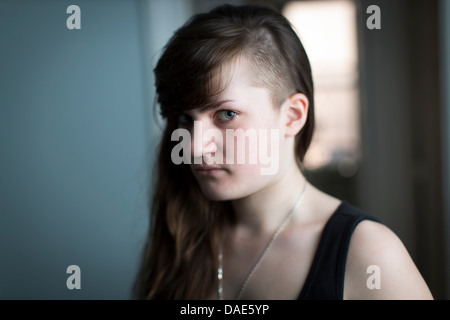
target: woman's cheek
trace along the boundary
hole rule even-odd
[[[265,175],[272,175],[277,173],[280,157],[280,147],[281,134],[279,128],[269,128],[256,129],[250,128],[248,129],[227,130],[224,136],[222,150],[224,163],[228,166],[233,166],[238,165],[242,167],[240,170],[244,169],[249,173]]]

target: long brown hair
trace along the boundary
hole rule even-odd
[[[309,60],[299,39],[286,18],[271,9],[253,6],[239,6],[223,5],[207,13],[195,15],[173,35],[166,46],[154,70],[156,79],[156,92],[161,114],[166,120],[166,125],[162,138],[156,165],[153,197],[151,199],[151,214],[149,235],[144,250],[140,269],[135,284],[135,296],[140,299],[203,299],[209,296],[217,284],[216,275],[218,247],[224,221],[230,218],[231,206],[229,201],[209,201],[202,193],[199,186],[188,165],[175,165],[171,160],[171,151],[177,142],[171,141],[171,134],[178,127],[177,116],[184,110],[201,107],[215,103],[226,84],[213,80],[222,66],[238,57],[245,57],[251,62],[252,78],[256,84],[264,86],[272,90],[274,105],[280,105],[289,95],[297,92],[305,94],[309,100],[308,119],[304,127],[296,137],[295,145],[297,161],[300,167],[311,140],[314,126],[314,110],[313,85]]]

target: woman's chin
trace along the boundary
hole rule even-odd
[[[224,186],[221,186],[213,188],[209,186],[204,186],[206,187],[201,188],[203,194],[208,200],[215,201],[225,201],[238,199],[244,197],[245,195],[240,192],[231,192],[233,191],[229,188],[225,188]]]
[[[225,193],[215,192],[212,190],[205,190],[207,191],[202,191],[204,196],[209,200],[212,201],[226,201],[236,199],[230,195]]]

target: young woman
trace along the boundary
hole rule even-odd
[[[314,126],[313,84],[309,62],[303,46],[287,20],[281,15],[267,8],[224,5],[204,14],[196,15],[175,33],[168,43],[155,69],[157,94],[162,116],[167,120],[157,161],[156,178],[152,202],[150,231],[136,285],[137,298],[153,299],[431,299],[431,293],[404,246],[392,231],[349,204],[324,193],[308,183],[303,174],[302,163],[311,140]],[[189,148],[179,148],[181,142]],[[179,155],[185,160],[180,164]],[[271,165],[273,170],[264,171]]]

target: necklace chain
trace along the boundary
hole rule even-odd
[[[294,206],[288,214],[283,222],[273,235],[271,239],[250,272],[249,273],[244,281],[242,286],[235,300],[240,300],[244,292],[249,281],[263,259],[266,253],[269,249],[274,241],[285,227],[289,221],[296,209],[300,204],[303,198],[305,191],[307,182],[305,181],[302,191],[297,201]],[[218,280],[218,294],[219,300],[223,300],[223,249],[221,245],[220,247],[218,258],[218,270],[217,274]]]

